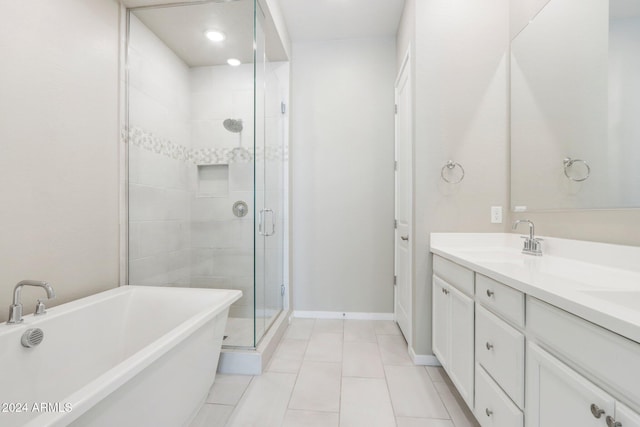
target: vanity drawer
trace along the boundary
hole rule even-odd
[[[520,327],[524,327],[525,320],[524,309],[525,302],[523,293],[496,281],[480,274],[476,273],[476,299],[481,302],[484,306]]]
[[[475,382],[476,386],[475,416],[482,427],[523,427],[524,419],[523,414],[504,393],[500,388],[478,363],[476,365],[476,378]]]
[[[475,347],[476,361],[481,364],[492,377],[520,408],[524,408],[524,379],[525,345],[524,335],[479,305],[476,305],[476,336]]]
[[[433,259],[433,268],[434,274],[443,279],[450,284],[469,296],[473,296],[474,292],[474,272],[453,262],[434,254]]]
[[[527,296],[527,327],[529,337],[534,339],[587,378],[591,379],[616,398],[632,407],[636,411],[640,410],[640,344],[532,297]]]

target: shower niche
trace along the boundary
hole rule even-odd
[[[283,307],[284,261],[285,166],[287,159],[287,118],[279,106],[288,100],[289,64],[273,23],[259,0],[201,1],[127,9],[127,121],[125,133],[128,153],[128,284],[136,285],[240,289],[244,296],[231,307],[223,346],[255,348]],[[208,38],[209,31],[217,31],[223,40],[213,41]]]
[[[197,190],[196,197],[228,197],[229,189],[229,164],[215,164],[213,165],[197,165]]]

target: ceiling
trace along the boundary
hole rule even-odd
[[[190,67],[222,65],[230,58],[237,58],[243,63],[253,63],[253,0],[237,0],[225,2],[211,2],[171,7],[148,7],[132,10],[133,14],[141,21],[179,57]],[[276,32],[269,30],[273,25],[268,16],[265,26],[267,58],[272,61],[286,60],[286,56]],[[222,42],[212,42],[204,36],[206,30],[223,31],[227,38]]]
[[[125,0],[127,7],[140,7],[131,10],[140,20],[190,67],[218,65],[226,64],[227,58],[237,58],[243,63],[253,63],[253,0],[238,0],[232,1],[216,0],[184,6],[152,7],[162,0]],[[278,0],[285,19],[289,34],[293,41],[302,41],[395,36],[398,28],[405,0]],[[288,60],[271,18],[267,15],[264,26],[267,58],[272,61]],[[223,43],[212,43],[204,37],[204,32],[209,29],[223,31],[228,37]],[[175,3],[189,0],[174,0]]]
[[[405,0],[279,0],[289,33],[293,41],[304,41],[372,37],[391,37],[396,35],[404,5]]]

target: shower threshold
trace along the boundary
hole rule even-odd
[[[226,342],[231,338],[230,332],[225,331],[225,335],[230,335],[223,343],[218,366],[218,372],[225,374],[256,375],[261,375],[264,370],[267,366],[288,325],[291,312],[282,310],[272,324],[258,344],[256,348],[244,347],[233,347]]]

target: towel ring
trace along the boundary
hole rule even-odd
[[[579,159],[572,159],[568,157],[563,160],[564,168],[564,173],[567,178],[572,181],[579,182],[584,181],[590,177],[591,169],[589,165],[585,160]],[[568,170],[577,162],[582,163],[586,168],[586,175],[582,178],[576,178],[572,177],[568,174]]]
[[[454,184],[458,184],[459,183],[464,179],[465,173],[465,172],[462,166],[458,163],[451,160],[449,160],[442,168],[441,172],[441,176],[444,181],[448,183]],[[451,171],[457,167],[460,168],[462,174],[461,174],[460,178],[456,181],[452,181],[445,177],[445,171],[447,168],[450,172]]]

